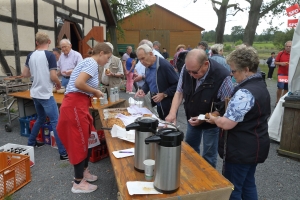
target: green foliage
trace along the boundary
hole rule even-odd
[[[239,40],[235,42],[235,44],[236,46],[242,44],[244,42],[241,40]]]
[[[286,31],[285,32],[279,31],[277,31],[274,35],[274,39],[273,43],[276,48],[280,50],[284,49],[284,46],[285,42],[286,42],[293,39],[294,30],[293,28],[291,29],[286,29]]]
[[[233,39],[233,42],[238,40],[242,40],[243,38],[244,33],[245,29],[241,26],[235,26],[231,28],[231,35]]]
[[[232,51],[231,45],[228,45],[224,44],[224,50],[225,52],[229,52]]]
[[[202,40],[207,41],[209,43],[214,42],[215,41],[216,33],[214,30],[213,30],[206,32],[204,31],[202,34]]]
[[[145,9],[145,12],[150,13],[150,10],[147,4],[145,4],[144,0],[109,0],[114,16],[117,22],[117,29],[119,34],[118,37],[124,38],[124,32],[121,25],[123,21],[122,21],[125,16],[134,14],[141,10]]]

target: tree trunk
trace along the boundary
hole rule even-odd
[[[118,51],[117,38],[116,31],[116,27],[112,26],[110,26],[109,28],[108,26],[109,33],[111,40],[111,42],[114,48],[113,53],[114,55],[119,57],[120,56]]]
[[[226,18],[228,6],[229,0],[222,0],[222,2],[217,3],[217,1],[212,1],[212,4],[213,8],[216,13],[218,17],[218,23],[216,29],[215,28],[216,34],[215,39],[215,43],[223,43],[224,29],[225,31]],[[218,10],[215,5],[215,4],[219,4],[220,6],[220,8]]]
[[[254,41],[256,30],[257,27],[259,23],[259,19],[261,18],[260,14],[260,10],[262,5],[263,0],[252,0],[251,2],[250,9],[249,13],[248,22],[245,29],[244,36],[243,40],[244,44],[252,46]]]
[[[223,6],[222,4],[220,8],[217,12],[218,19],[218,23],[216,28],[216,32],[215,43],[219,43],[221,44],[223,43],[223,39],[225,27],[226,21],[227,9],[227,5]]]

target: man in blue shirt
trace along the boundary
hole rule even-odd
[[[143,97],[150,91],[152,107],[153,106],[157,105],[157,111],[160,118],[164,120],[169,113],[171,105],[172,100],[175,93],[178,81],[178,76],[170,63],[165,59],[154,55],[153,50],[149,45],[143,44],[137,48],[137,56],[140,62],[146,67],[145,74],[145,83],[142,88],[136,94],[137,97]]]

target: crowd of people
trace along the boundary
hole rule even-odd
[[[194,150],[200,154],[200,143],[203,143],[202,156],[212,167],[216,167],[218,153],[224,161],[223,168],[223,175],[235,185],[230,199],[257,199],[257,194],[254,176],[257,164],[265,161],[268,155],[269,149],[268,125],[267,120],[270,115],[270,96],[262,76],[258,71],[259,61],[257,53],[254,48],[243,45],[238,47],[225,58],[223,56],[223,44],[214,44],[209,48],[207,42],[201,41],[194,50],[182,44],[177,45],[172,65],[169,61],[169,55],[164,47],[161,55],[159,50],[161,45],[158,41],[152,42],[146,39],[141,40],[136,51],[129,45],[121,58],[112,55],[114,47],[110,42],[97,43],[89,52],[90,57],[83,59],[81,54],[73,50],[70,42],[67,38],[60,41],[61,54],[58,48],[53,49],[53,54],[48,50],[50,42],[49,35],[39,31],[36,35],[36,50],[28,55],[22,75],[26,77],[34,76],[30,94],[33,99],[38,116],[28,140],[28,146],[42,146],[43,144],[35,140],[41,126],[47,116],[49,117],[57,144],[61,160],[68,160],[74,167],[74,182],[71,190],[75,193],[88,193],[96,190],[97,186],[90,183],[98,179],[97,175],[92,175],[88,169],[88,162],[91,151],[88,147],[88,140],[90,132],[95,129],[93,125],[93,119],[89,113],[90,97],[100,97],[112,87],[119,86],[126,75],[126,92],[142,98],[149,93],[151,98],[151,105],[156,106],[158,115],[162,119],[175,124],[179,107],[183,103],[186,116],[187,128],[185,132],[185,140]],[[267,62],[270,69],[279,64],[278,75],[287,75],[291,41],[285,43],[285,50],[278,53],[277,58],[273,52]],[[66,86],[65,96],[59,112],[52,93],[53,83],[57,89]],[[287,84],[278,83],[278,93],[287,90]],[[183,66],[179,69],[177,64],[181,58],[180,53],[185,54]],[[198,115],[209,113],[205,119],[199,119]],[[104,91],[97,89],[100,84],[105,87]],[[274,69],[269,72],[268,78],[272,77]]]

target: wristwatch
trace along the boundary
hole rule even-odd
[[[169,96],[165,93],[162,94],[164,94],[164,98],[168,97]]]

